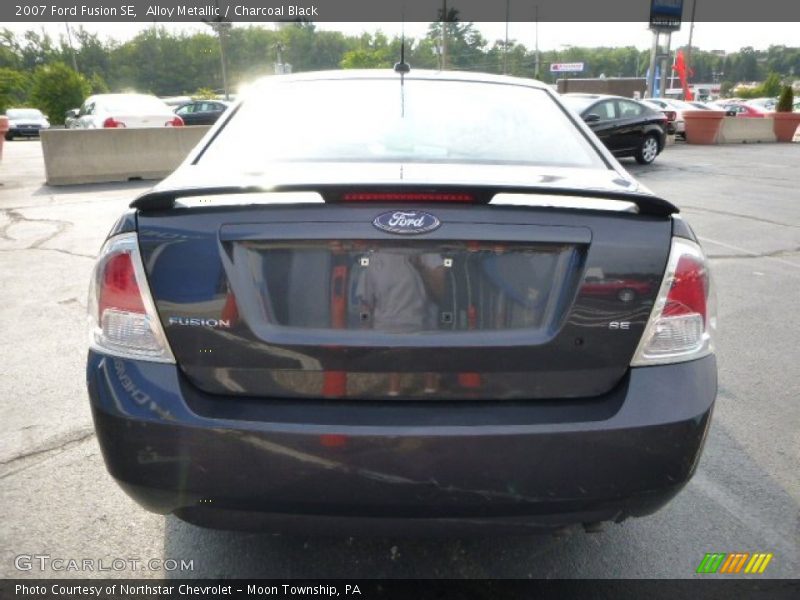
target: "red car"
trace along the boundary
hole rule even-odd
[[[735,111],[737,117],[757,118],[761,118],[765,117],[767,113],[760,108],[749,104],[737,102],[729,102],[731,103],[720,104],[726,112],[731,111]]]
[[[606,296],[615,297],[624,302],[631,302],[639,296],[649,294],[653,287],[650,283],[631,279],[603,279],[587,277],[584,284],[579,288],[582,294],[594,296]]]

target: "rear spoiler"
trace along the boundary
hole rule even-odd
[[[292,184],[267,188],[255,186],[232,186],[181,188],[169,190],[156,190],[144,193],[131,203],[130,207],[143,212],[168,210],[174,208],[180,198],[204,196],[269,193],[311,192],[320,194],[326,203],[332,204],[345,202],[345,195],[355,191],[362,193],[390,194],[394,193],[405,194],[416,192],[423,194],[433,194],[445,196],[449,194],[462,196],[466,193],[472,197],[474,204],[489,204],[494,196],[501,194],[546,195],[608,200],[615,200],[632,203],[638,208],[638,213],[643,215],[668,216],[679,212],[678,208],[668,201],[654,195],[632,192],[588,189],[563,188],[544,186],[480,186],[458,187],[454,186],[386,185],[360,185],[356,183],[345,186],[337,185]]]

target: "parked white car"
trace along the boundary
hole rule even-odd
[[[683,137],[685,134],[685,121],[683,115],[683,111],[697,110],[697,107],[684,101],[670,98],[649,98],[644,101],[659,110],[675,111],[676,117],[674,123],[676,135]]]
[[[770,112],[774,111],[778,101],[778,98],[772,98],[765,97],[761,98],[749,99],[746,103],[759,109],[765,112]]]
[[[87,129],[98,128],[114,128],[125,127],[130,128],[183,126],[183,121],[179,116],[175,115],[167,104],[155,96],[143,94],[101,94],[88,97],[81,107],[73,124],[75,128]]]

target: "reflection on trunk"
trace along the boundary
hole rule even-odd
[[[572,245],[508,243],[446,242],[430,243],[353,241],[337,242],[243,242],[235,245],[232,252],[234,269],[247,274],[248,289],[239,291],[257,296],[265,320],[272,326],[292,328],[367,330],[395,334],[520,329],[538,329],[553,323],[559,293],[574,277],[579,258],[577,249]]]

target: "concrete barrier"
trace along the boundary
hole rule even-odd
[[[773,119],[768,117],[764,118],[730,117],[724,117],[718,139],[718,143],[743,143],[776,142],[777,139],[773,130]]]
[[[190,126],[184,127],[134,128],[79,130],[48,130],[41,133],[47,185],[58,185],[126,181],[133,179],[161,179],[168,175],[180,164],[208,130],[209,126]]]

